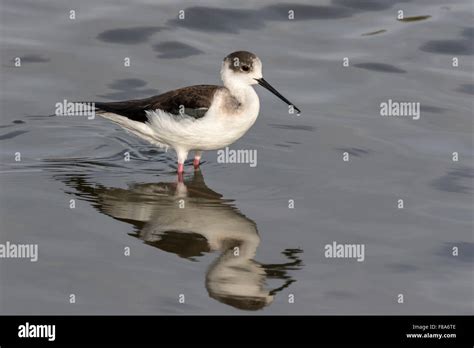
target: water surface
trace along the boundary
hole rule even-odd
[[[294,4],[265,1],[226,5],[218,1],[201,1],[198,6],[186,1],[83,1],[79,2],[18,0],[1,1],[1,43],[0,206],[1,242],[38,243],[40,261],[0,260],[0,312],[8,314],[472,314],[473,275],[472,196],[474,171],[472,161],[472,4],[469,0],[437,1],[300,1]],[[217,163],[217,152],[205,152],[201,171],[195,172],[188,164],[183,185],[176,182],[174,153],[161,151],[129,135],[106,120],[77,117],[49,117],[61,100],[119,100],[145,97],[187,85],[218,82],[222,57],[240,48],[254,52],[263,60],[265,77],[304,112],[300,117],[288,115],[286,105],[257,86],[262,108],[255,126],[231,148],[258,150],[258,165]],[[380,104],[388,99],[421,102],[421,119],[380,117]],[[365,244],[365,261],[324,258],[324,246],[333,242]],[[410,20],[396,20],[400,8]],[[15,57],[22,57],[22,67],[14,67]],[[397,304],[397,294],[404,294],[405,304]],[[69,10],[76,10],[76,20],[69,20]],[[185,10],[186,20],[178,20],[179,10]],[[404,199],[404,209],[397,209],[397,199]],[[69,304],[69,294],[76,294],[76,304]],[[452,152],[459,152],[459,162],[452,161]],[[452,256],[452,247],[459,247],[459,257]],[[295,20],[288,20],[288,10],[295,12]],[[453,56],[458,58],[459,67],[452,67]],[[342,66],[344,56],[349,58],[349,67]],[[130,68],[122,63],[130,57]],[[186,304],[177,301],[182,293]],[[344,152],[351,160],[343,162]]]

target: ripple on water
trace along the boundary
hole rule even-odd
[[[355,66],[355,67],[373,71],[391,73],[406,73],[406,71],[395,66],[390,64],[380,63],[368,62],[366,63],[359,63],[352,65]]]
[[[169,59],[184,58],[196,55],[203,54],[204,52],[194,47],[184,43],[176,41],[169,41],[163,42],[153,45],[153,49],[161,54],[157,55],[158,58]]]
[[[133,45],[146,42],[150,39],[152,35],[163,30],[163,27],[153,26],[142,26],[144,27],[120,28],[107,30],[102,32],[97,35],[97,39],[104,42],[111,43],[117,43],[124,44]]]
[[[16,130],[18,131],[13,131],[3,135],[0,135],[0,140],[5,140],[14,138],[18,136],[29,132],[30,131],[22,130]]]
[[[457,168],[451,169],[444,175],[439,178],[434,180],[431,184],[432,186],[441,191],[456,193],[468,193],[472,192],[472,179],[474,179],[474,169],[469,167],[461,167]]]

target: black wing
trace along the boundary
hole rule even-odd
[[[100,111],[114,113],[128,118],[135,121],[142,122],[148,121],[146,110],[153,110],[160,109],[171,114],[180,115],[180,110],[184,107],[184,114],[197,119],[203,117],[211,105],[214,94],[221,87],[213,85],[197,85],[179,89],[145,99],[132,100],[119,102],[96,102],[95,107]]]

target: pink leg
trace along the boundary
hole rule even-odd
[[[197,169],[199,167],[200,163],[201,155],[202,155],[202,151],[195,151],[195,155],[193,163],[195,169]]]
[[[178,182],[182,182],[181,183],[185,180],[183,180],[184,164],[182,163],[178,163],[178,171],[177,169],[178,177]]]

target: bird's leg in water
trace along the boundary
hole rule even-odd
[[[183,163],[179,163],[178,161],[178,167],[177,171],[178,177],[178,182],[183,182],[184,165]]]
[[[178,177],[181,176],[181,179],[184,171],[184,164],[186,160],[188,152],[187,150],[180,149],[176,149],[178,166],[177,170],[178,174]]]
[[[195,169],[197,169],[198,168],[200,164],[200,160],[202,155],[202,151],[195,151],[195,154],[193,164]]]

